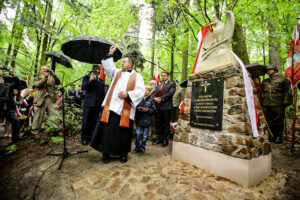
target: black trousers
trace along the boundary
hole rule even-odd
[[[167,140],[170,134],[170,126],[171,114],[172,110],[159,110],[157,114],[157,123],[159,138],[161,140]]]
[[[263,109],[264,114],[266,118],[267,124],[268,122],[269,127],[275,138],[278,137],[282,138],[282,135],[284,127],[284,116],[285,108],[282,106],[278,106],[274,107],[264,106]]]
[[[15,113],[13,110],[7,110],[6,112],[5,110],[3,114],[4,116],[12,125],[12,140],[13,142],[17,142],[19,137],[20,126],[20,122]]]
[[[98,121],[101,108],[99,107],[84,107],[83,111],[82,128],[82,137],[81,135],[82,140],[88,140],[88,142],[91,138],[97,123],[97,121]]]

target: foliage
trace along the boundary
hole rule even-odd
[[[18,149],[17,145],[14,144],[9,146],[6,148],[6,154],[10,154],[16,152]]]
[[[58,143],[63,142],[63,138],[59,136],[55,136],[57,137],[51,137],[51,141],[55,143]]]
[[[66,134],[71,134],[75,135],[80,133],[81,129],[82,112],[82,108],[79,108],[66,104],[65,109],[65,128]],[[49,116],[43,124],[42,127],[48,134],[53,135],[58,134],[56,133],[60,132],[62,133],[63,127],[63,123],[62,125],[63,119],[62,110],[59,110],[59,115],[55,116]],[[60,124],[58,129],[56,129],[54,124],[58,124],[56,123]]]

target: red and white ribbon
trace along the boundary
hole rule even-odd
[[[203,50],[203,42],[206,34],[208,30],[212,33],[213,31],[210,29],[210,25],[205,25],[207,26],[202,27],[200,32],[199,32],[197,36],[198,40],[198,48],[197,46],[198,51],[196,59],[193,70],[192,74],[194,74],[198,69],[200,65],[201,61],[202,54]]]

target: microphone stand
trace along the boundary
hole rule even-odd
[[[83,153],[89,152],[87,150],[74,152],[68,152],[67,149],[66,144],[66,140],[65,117],[65,101],[64,97],[65,89],[63,89],[70,85],[78,81],[79,80],[83,79],[83,78],[88,75],[85,75],[66,85],[48,94],[43,96],[43,98],[45,98],[49,96],[57,91],[61,91],[62,93],[62,105],[63,123],[63,139],[64,143],[63,152],[61,153],[56,154],[52,154],[48,153],[47,155],[54,156],[62,156],[62,159],[58,168],[59,171],[62,167],[62,166],[64,159],[71,155]]]

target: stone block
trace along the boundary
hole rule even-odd
[[[189,143],[189,134],[185,132],[183,133],[182,134],[180,140],[180,141],[185,143]]]
[[[228,110],[228,114],[230,115],[234,115],[243,113],[243,110],[242,105],[233,105],[235,106],[231,106]]]
[[[243,102],[241,97],[230,97],[226,99],[226,103],[231,106],[238,104],[242,104]]]
[[[265,142],[263,145],[263,155],[269,155],[267,154],[271,153],[272,148],[271,150],[271,144],[269,142]]]
[[[253,147],[254,146],[254,142],[252,138],[253,137],[248,137],[246,138],[245,139],[246,145],[249,146]]]
[[[234,88],[236,89],[231,89],[228,91],[228,95],[231,96],[236,96],[236,95],[240,96],[245,97],[245,89],[238,89]]]
[[[245,159],[251,159],[252,157],[252,151],[250,147],[242,147],[235,152],[234,153],[233,155],[240,158]]]
[[[213,75],[211,74],[203,74],[202,77],[204,79],[208,79],[213,78]]]
[[[225,80],[226,86],[227,89],[235,87],[242,87],[244,86],[243,81],[239,76],[235,76],[228,78]]]
[[[250,135],[252,133],[252,129],[251,125],[247,122],[245,122],[244,125],[244,132],[246,135]]]
[[[231,155],[237,148],[238,150],[238,146],[234,145],[225,145],[221,147],[222,153],[229,155]]]
[[[245,114],[239,114],[241,115],[237,116],[237,120],[242,122],[246,122],[247,120],[247,118]]]
[[[221,145],[230,145],[234,144],[234,143],[233,139],[231,135],[221,135],[218,139],[218,144]]]
[[[206,141],[207,142],[211,144],[217,144],[217,140],[214,136],[208,135],[207,134]]]
[[[237,135],[235,138],[236,140],[236,144],[241,145],[245,145],[246,144],[245,137]]]
[[[236,125],[232,125],[227,128],[227,131],[231,133],[243,133],[245,131],[244,126],[245,125],[239,124],[234,124]]]
[[[211,150],[213,145],[210,144],[205,142],[200,142],[200,147],[205,148],[203,149]]]
[[[180,136],[178,134],[174,134],[173,139],[175,141],[180,141]]]
[[[189,143],[196,145],[198,141],[198,137],[195,135],[191,135]],[[173,138],[174,138],[174,137],[173,136]]]

